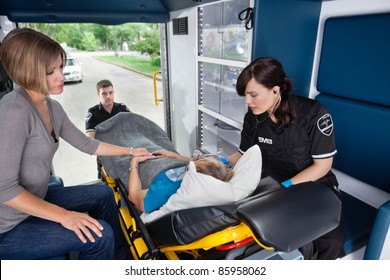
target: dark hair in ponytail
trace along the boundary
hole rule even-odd
[[[238,95],[245,96],[246,87],[249,81],[253,78],[260,84],[269,89],[272,89],[275,85],[280,87],[281,102],[274,114],[281,126],[288,126],[293,118],[296,116],[290,105],[289,99],[292,86],[292,82],[286,75],[281,63],[275,59],[270,57],[262,57],[264,58],[259,58],[253,61],[247,66],[243,70],[238,77],[236,87]]]

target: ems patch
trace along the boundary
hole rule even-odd
[[[317,124],[318,129],[322,132],[321,133],[327,136],[329,136],[332,134],[333,130],[333,122],[330,114],[325,114],[320,118],[318,119]]]
[[[92,117],[92,113],[90,112],[88,112],[85,118],[85,122],[88,122],[91,117]]]

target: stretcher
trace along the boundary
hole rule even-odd
[[[113,189],[123,230],[134,259],[167,259],[171,260],[186,259],[255,259],[283,258],[294,259],[302,258],[299,249],[338,226],[341,213],[341,203],[336,194],[329,188],[321,184],[310,182],[295,185],[287,189],[271,176],[263,178],[251,196],[234,203],[193,208],[171,212],[148,224],[144,224],[140,217],[140,211],[127,199],[127,186],[130,157],[101,157],[103,180]],[[153,152],[163,149],[174,151],[174,147],[164,131],[150,120],[133,113],[120,113],[97,126],[96,139],[122,146],[143,147]],[[161,158],[145,162],[139,166],[139,172],[143,186],[149,186],[154,174],[178,165],[182,166],[184,162]]]
[[[180,210],[166,215],[148,224],[144,224],[140,218],[140,211],[127,198],[126,185],[119,180],[115,180],[109,176],[103,167],[103,179],[112,188],[114,192],[123,231],[135,260],[160,259],[176,260],[187,259],[195,260],[202,259],[303,259],[302,255],[298,249],[337,227],[340,221],[341,203],[335,194],[327,187],[317,183],[309,182],[297,185],[292,188],[286,189],[270,176],[262,179],[254,194],[247,198],[238,202],[226,205],[211,206]]]

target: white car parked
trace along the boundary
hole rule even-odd
[[[82,69],[81,65],[77,60],[76,58],[71,57],[67,57],[66,63],[64,69],[63,68],[63,73],[65,77],[65,82],[82,82],[83,77],[82,73]]]

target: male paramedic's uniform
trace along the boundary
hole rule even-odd
[[[114,116],[120,112],[130,112],[130,111],[125,104],[121,103],[116,103],[114,102],[113,108],[111,112],[112,113],[107,112],[104,108],[101,103],[93,107],[89,108],[85,119],[86,128],[86,132],[94,132],[96,131],[96,127],[97,125]]]
[[[89,108],[87,114],[85,118],[86,132],[96,132],[96,126],[114,116],[120,112],[130,112],[130,111],[126,105],[122,103],[115,103],[115,101],[111,112],[111,113],[107,112],[104,108],[101,103],[98,104],[93,107]],[[98,175],[99,180],[101,177],[100,171],[102,166],[98,159],[97,161]]]
[[[313,164],[313,159],[322,159],[332,157],[336,154],[336,150],[333,129],[333,124],[331,116],[325,107],[317,101],[307,98],[296,96],[290,96],[291,105],[296,115],[288,127],[281,127],[277,124],[273,123],[267,112],[256,116],[250,111],[245,115],[239,150],[242,153],[255,144],[259,145],[262,153],[263,163],[263,169],[262,178],[271,174],[277,177],[281,182],[290,179],[303,170]],[[328,258],[336,258],[344,254],[342,247],[344,242],[342,226],[340,222],[340,226],[331,232],[316,240],[315,243],[319,249],[319,254],[324,253],[323,257]],[[330,171],[323,177],[316,181],[330,187],[339,196],[337,179],[333,173]],[[324,243],[319,240],[323,238],[333,239]],[[317,244],[318,239],[321,244]]]

